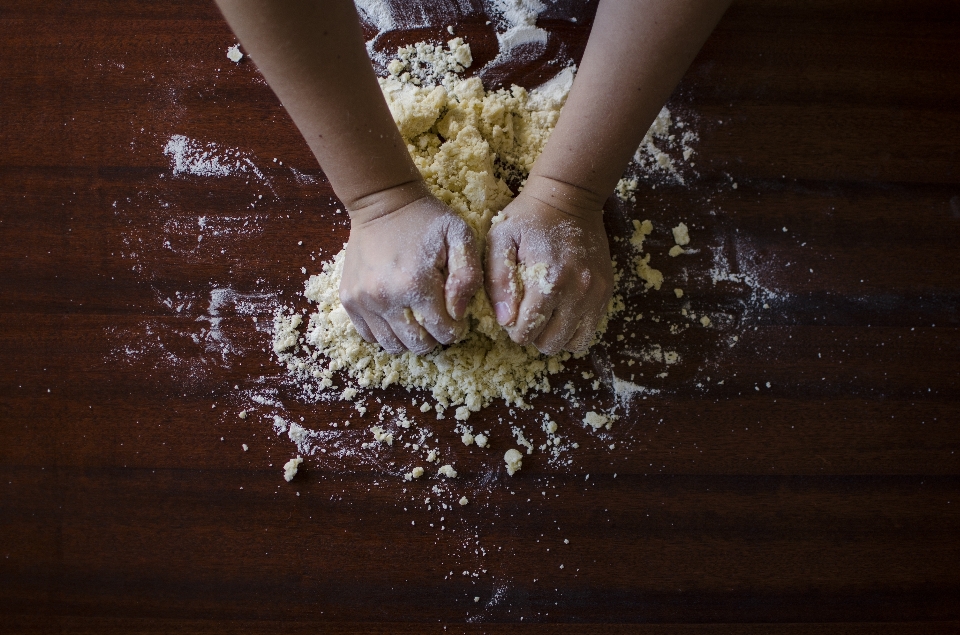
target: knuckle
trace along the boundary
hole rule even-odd
[[[585,268],[580,271],[578,280],[581,290],[586,290],[590,289],[595,282],[594,276],[592,272],[589,268]]]

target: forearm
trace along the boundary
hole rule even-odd
[[[729,4],[729,0],[601,0],[579,71],[558,123],[544,151],[532,170],[529,193],[562,209],[566,201],[581,205],[584,200],[601,205],[612,192],[626,165],[661,108]]]
[[[424,186],[390,114],[367,56],[355,7],[352,0],[216,0],[222,13],[300,130],[330,181],[336,194],[355,218],[384,192],[391,191],[398,205],[422,195]]]

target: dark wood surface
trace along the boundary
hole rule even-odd
[[[629,218],[651,218],[661,230],[685,218],[702,252],[673,261],[662,254],[670,244],[664,232],[650,239],[668,279],[682,277],[695,309],[717,316],[716,325],[677,340],[683,359],[666,379],[644,378],[662,391],[634,404],[602,443],[563,414],[559,396],[537,398],[582,446],[563,470],[534,455],[511,480],[496,457],[448,443],[472,503],[445,516],[421,504],[434,482],[405,483],[397,477],[412,459],[399,448],[378,461],[312,455],[293,484],[282,482],[278,468],[296,449],[261,416],[235,417],[257,386],[276,386],[287,417],[318,428],[349,414],[345,405],[302,399],[268,351],[268,304],[257,305],[259,328],[234,302],[211,314],[211,292],[219,288],[296,303],[304,276],[345,241],[348,227],[306,146],[249,59],[236,66],[224,57],[234,39],[211,2],[4,2],[0,3],[0,562],[0,632],[671,633],[952,633],[960,628],[960,7],[954,2],[739,2],[729,11],[669,103],[699,134],[695,171],[685,185],[643,189],[636,207],[610,203],[609,230],[621,233]],[[162,148],[175,133],[241,151],[264,176],[176,177]],[[560,7],[539,22],[552,32],[549,57],[579,56],[589,28],[589,7],[571,24]],[[458,24],[481,66],[497,53],[492,27],[469,13]],[[558,69],[535,61],[488,72],[487,81],[533,85]],[[510,421],[531,422],[534,414],[496,407],[470,420],[505,440]],[[719,252],[757,284],[712,284],[708,274]],[[624,373],[616,333],[666,334],[650,320],[632,330],[616,324],[601,351]],[[678,304],[658,294],[627,297],[630,308],[675,317]],[[445,35],[443,25],[380,36],[381,48]],[[454,441],[449,418],[431,428]],[[407,403],[409,395],[391,389],[387,403]],[[586,359],[566,379],[592,366]]]

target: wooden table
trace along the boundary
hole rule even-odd
[[[425,507],[436,478],[407,483],[398,476],[413,457],[403,446],[362,456],[310,455],[293,483],[283,482],[279,468],[297,450],[269,424],[273,412],[320,430],[348,416],[351,404],[305,400],[269,351],[269,320],[278,301],[296,306],[304,278],[345,241],[349,229],[308,149],[249,59],[235,65],[224,56],[235,40],[211,2],[6,2],[0,7],[0,631],[6,633],[303,632],[466,633],[877,633],[960,632],[960,84],[960,8],[954,2],[739,2],[729,11],[669,103],[700,136],[687,186],[642,187],[635,207],[610,202],[610,233],[623,232],[630,218],[652,218],[660,232],[649,240],[671,289],[627,295],[629,311],[646,312],[647,320],[611,329],[607,346],[563,377],[589,393],[580,376],[608,356],[619,374],[630,372],[622,355],[633,333],[662,339],[679,310],[671,281],[683,279],[692,310],[715,316],[713,328],[691,328],[672,342],[682,355],[666,378],[642,377],[659,392],[636,398],[604,439],[585,429],[562,396],[538,397],[532,413],[492,407],[469,422],[492,430],[496,453],[460,445],[450,420],[427,422],[461,473],[456,485],[473,498],[463,509]],[[562,468],[535,452],[511,479],[499,459],[517,422],[535,434],[540,410],[551,411],[580,448]],[[248,167],[219,178],[177,173],[164,147],[180,134]],[[544,13],[539,24],[552,33],[547,58],[580,55],[589,27],[589,6],[574,24],[561,6]],[[493,27],[470,11],[457,24],[481,66],[497,53]],[[533,85],[559,68],[533,61],[485,78]],[[699,253],[669,260],[667,227],[686,219]],[[380,48],[447,36],[440,25],[380,36]],[[712,281],[718,261],[747,282]],[[406,404],[412,396],[391,388],[384,402]],[[251,401],[269,392],[279,407]],[[357,448],[366,424],[353,426]]]

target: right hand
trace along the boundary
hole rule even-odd
[[[389,196],[379,198],[373,206],[351,214],[353,218],[339,294],[343,305],[360,335],[368,342],[377,342],[389,353],[398,354],[406,350],[421,355],[431,351],[438,344],[453,344],[466,330],[465,315],[467,305],[482,284],[482,267],[473,232],[465,222],[444,204],[426,192],[424,187],[423,195],[409,202],[401,200],[399,206],[391,205]]]

